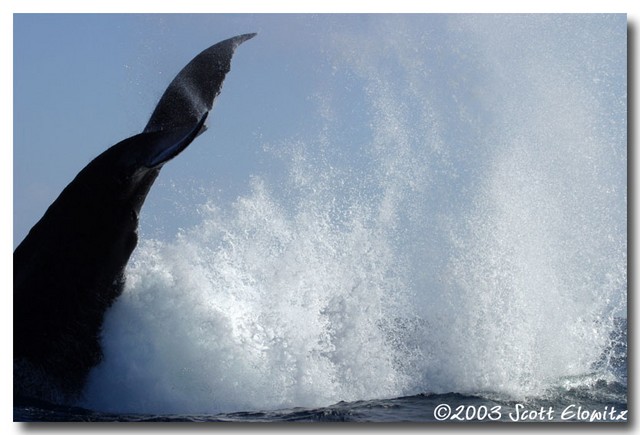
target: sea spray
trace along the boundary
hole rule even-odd
[[[287,170],[284,174],[259,173],[248,181],[251,193],[237,197],[228,208],[209,200],[199,207],[199,223],[166,240],[142,239],[128,270],[127,289],[108,314],[104,329],[104,362],[93,372],[85,405],[118,412],[201,413],[309,406],[431,392],[499,395],[519,400],[543,396],[548,389],[593,372],[608,344],[615,319],[626,311],[626,172],[624,26],[606,25],[614,16],[390,16],[367,17],[365,26],[338,26],[322,41],[327,62],[319,63],[318,88],[307,93],[317,106],[317,129],[259,146]]]
[[[105,324],[105,354],[111,355],[113,346],[122,359],[108,358],[99,370],[118,371],[118,377],[93,387],[102,391],[100,407],[119,411],[134,408],[147,412],[209,412],[224,410],[327,404],[337,400],[355,400],[372,392],[379,397],[394,397],[408,381],[394,366],[394,354],[388,344],[390,332],[385,320],[395,314],[403,288],[396,272],[390,269],[392,257],[386,240],[367,227],[356,207],[348,214],[352,217],[337,228],[323,208],[325,203],[312,200],[291,217],[271,198],[262,181],[255,179],[253,194],[236,202],[230,217],[213,207],[207,207],[202,224],[178,236],[174,242],[143,241],[128,273],[128,293],[118,301]],[[107,393],[114,390],[122,397],[115,402]],[[123,341],[137,344],[133,348],[122,349]],[[130,311],[146,313],[134,315]]]
[[[461,391],[503,390],[515,396],[540,395],[558,378],[588,372],[610,339],[615,317],[623,313],[626,276],[625,204],[622,155],[625,131],[617,127],[602,130],[604,118],[615,125],[622,120],[614,105],[603,111],[592,74],[603,66],[596,61],[567,57],[570,52],[579,52],[585,41],[580,31],[573,40],[559,39],[558,34],[566,31],[554,17],[543,17],[546,31],[539,34],[541,45],[521,46],[518,53],[510,52],[523,36],[536,33],[534,20],[505,20],[505,27],[517,26],[523,33],[510,42],[494,40],[496,31],[482,20],[474,20],[473,30],[481,40],[490,42],[487,66],[500,81],[485,89],[492,95],[491,102],[502,109],[492,115],[492,127],[483,139],[492,147],[491,164],[483,175],[472,211],[461,222],[448,285],[460,302],[452,314],[450,330],[459,346],[456,353],[465,350],[464,369],[454,367],[446,387]],[[617,141],[622,148],[612,152],[612,144]],[[507,72],[498,72],[508,64]],[[528,100],[531,104],[514,104]]]

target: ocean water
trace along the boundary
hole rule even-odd
[[[324,422],[395,423],[454,422],[484,423],[507,422],[531,423],[546,422],[623,423],[629,420],[627,405],[626,321],[618,320],[611,347],[607,350],[589,374],[561,379],[541,394],[517,400],[508,395],[492,392],[485,392],[472,395],[456,393],[439,394],[427,393],[395,398],[360,400],[349,402],[342,401],[329,406],[313,408],[297,407],[285,409],[220,413],[115,413],[94,411],[84,408],[29,401],[14,402],[14,421],[81,422],[185,422],[284,423],[288,422],[307,423]]]
[[[14,420],[79,421],[494,421],[625,421],[627,404],[626,323],[627,256],[626,17],[617,15],[487,16],[380,16],[334,26],[319,39],[318,82],[308,93],[315,115],[313,125],[277,142],[255,143],[280,171],[257,171],[246,181],[248,191],[225,203],[213,194],[195,206],[191,223],[169,238],[146,237],[149,223],[143,219],[143,236],[127,270],[127,288],[108,313],[103,330],[104,361],[92,372],[83,400],[71,407],[19,402],[14,407]]]

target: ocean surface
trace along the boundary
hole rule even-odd
[[[337,403],[330,406],[315,408],[295,408],[272,410],[249,410],[241,412],[210,414],[168,414],[104,413],[78,407],[71,407],[18,399],[14,403],[14,421],[27,422],[234,422],[242,423],[323,422],[398,423],[438,422],[472,423],[487,422],[541,422],[626,423],[629,418],[627,408],[627,323],[625,319],[619,319],[609,347],[590,374],[572,378],[559,379],[556,384],[539,396],[516,400],[499,393],[460,394],[456,393],[439,394],[425,393],[403,397]]]
[[[597,423],[610,422],[627,423],[626,389],[622,384],[602,382],[597,387],[573,389],[549,398],[522,402],[504,401],[460,394],[421,395],[391,399],[350,402],[342,402],[324,408],[299,408],[271,411],[257,411],[202,415],[178,414],[174,415],[114,414],[101,413],[78,408],[23,406],[14,409],[14,421],[31,422],[37,421],[56,422],[216,422],[261,423],[298,422],[302,423],[331,422],[387,423],[466,422],[474,423],[483,422],[568,422]],[[599,397],[589,397],[592,393]]]
[[[73,408],[17,401],[13,408],[16,421],[180,421],[299,422],[625,421],[627,405],[627,117],[626,16],[625,15],[472,15],[252,16],[234,17],[260,27],[255,50],[289,47],[272,55],[290,68],[273,78],[275,90],[303,104],[284,131],[255,133],[255,165],[226,184],[243,186],[232,193],[206,180],[178,186],[172,201],[185,219],[176,231],[160,231],[167,214],[158,211],[155,197],[174,181],[163,171],[142,210],[140,241],[128,266],[126,290],[107,313],[103,329],[104,360],[92,371],[82,399]],[[277,39],[280,28],[299,29],[299,39]],[[235,102],[232,86],[221,93],[220,108]],[[263,110],[272,126],[280,119],[278,110]],[[262,71],[262,65],[243,64],[241,72]],[[296,62],[295,49],[316,61]],[[244,105],[261,104],[257,90]],[[214,20],[219,17],[198,16],[192,20]]]

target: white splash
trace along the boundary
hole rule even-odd
[[[338,401],[389,397],[426,392],[494,392],[518,398],[540,394],[564,377],[588,373],[606,345],[614,318],[626,311],[626,155],[624,30],[613,16],[368,16],[365,25],[339,28],[325,41],[328,71],[319,71],[319,90],[309,90],[318,106],[318,132],[300,132],[300,137],[266,147],[266,152],[281,159],[289,170],[283,185],[269,172],[252,178],[250,194],[237,198],[230,210],[203,204],[200,223],[169,241],[142,240],[128,271],[127,289],[109,313],[104,328],[105,361],[92,373],[85,406],[118,412],[197,413],[327,405]]]

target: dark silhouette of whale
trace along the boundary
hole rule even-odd
[[[162,166],[181,152],[206,128],[204,123],[228,71],[233,54],[238,45],[256,35],[246,34],[223,41],[204,50],[182,69],[163,94],[143,132],[116,144],[90,162],[62,192],[14,252],[14,356],[14,398],[29,398],[67,404],[80,397],[89,372],[102,358],[100,335],[105,312],[123,290],[125,267],[137,243],[138,215],[146,197]]]

